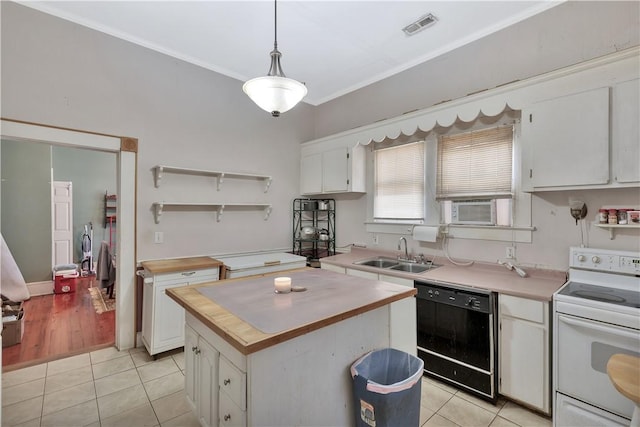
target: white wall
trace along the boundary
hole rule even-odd
[[[640,44],[640,2],[567,2],[506,29],[395,76],[319,106],[315,112],[317,138],[429,106],[444,100],[460,98],[470,93],[540,74]],[[619,190],[569,191],[535,194],[532,199],[532,221],[537,228],[531,244],[518,244],[516,255],[522,264],[562,269],[568,267],[568,247],[581,244],[580,230],[570,216],[568,204],[570,196],[587,202],[590,222],[600,206],[611,204],[640,207],[640,191],[636,189]],[[337,234],[339,247],[358,241],[372,247],[395,250],[399,235],[380,234],[378,246],[373,244],[373,235],[365,231],[361,218],[366,218],[367,197],[339,196],[337,200]],[[453,257],[494,262],[505,255],[505,247],[512,243],[456,239],[449,242],[450,253]],[[589,227],[584,241],[592,247],[640,251],[640,241],[637,230],[625,230],[610,241],[608,231]],[[441,245],[409,241],[411,249],[428,254],[442,254]],[[576,161],[580,160],[580,147],[576,147]]]
[[[299,143],[312,137],[312,107],[303,104],[277,119],[259,109],[241,91],[241,82],[115,38],[10,2],[2,2],[2,117],[115,135],[139,138],[138,157],[137,260],[290,248],[291,242],[291,201],[299,194]],[[215,179],[167,175],[159,189],[154,188],[152,168],[156,163],[203,169],[257,173],[273,176],[273,183],[268,193],[262,192],[262,185],[254,182],[226,180],[220,192],[215,191]],[[216,222],[214,211],[165,212],[159,225],[154,224],[151,202],[163,200],[209,202],[252,202],[273,204],[273,212],[266,222],[260,210],[226,211],[221,222]],[[164,231],[164,244],[153,244],[154,231]]]

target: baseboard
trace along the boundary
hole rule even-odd
[[[54,281],[42,281],[38,282],[27,283],[27,287],[29,291],[30,296],[36,296],[53,294],[54,286]]]

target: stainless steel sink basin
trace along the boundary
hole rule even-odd
[[[428,263],[429,264],[421,264],[402,261],[393,258],[381,257],[367,259],[354,262],[353,264],[378,268],[388,270],[394,270],[412,273],[420,273],[440,266],[440,265]]]
[[[421,273],[430,269],[438,266],[439,265],[425,264],[418,264],[404,263],[400,263],[400,264],[390,267],[391,270],[395,270],[407,272],[412,273]]]
[[[380,257],[379,258],[371,259],[355,262],[354,264],[360,265],[369,266],[380,268],[387,268],[398,265],[398,260]]]

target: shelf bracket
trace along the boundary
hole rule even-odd
[[[217,212],[217,222],[220,222],[224,211],[225,205],[219,205]]]
[[[218,176],[217,187],[217,191],[220,191],[221,187],[221,183],[222,184],[224,179],[225,173],[220,173]]]
[[[264,220],[267,220],[269,217],[272,211],[272,205],[267,205],[269,206],[265,207],[264,212],[265,215]]]
[[[610,227],[609,230],[609,238],[610,240],[614,240],[614,228]]]
[[[266,180],[265,188],[264,192],[267,193],[271,185],[272,181],[272,177],[267,177]]]
[[[158,224],[159,224],[161,215],[162,215],[163,209],[163,204],[161,203],[154,203],[154,215],[155,223]]]
[[[161,166],[156,166],[154,169],[154,184],[156,188],[158,188],[161,180],[163,171],[163,167]]]

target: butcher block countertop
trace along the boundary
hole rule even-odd
[[[470,266],[458,266],[441,257],[436,257],[434,262],[442,266],[422,273],[410,273],[353,264],[355,262],[378,256],[397,257],[398,252],[358,248],[354,247],[350,252],[320,259],[322,264],[331,264],[339,267],[348,268],[416,280],[424,280],[449,283],[484,289],[505,294],[543,301],[551,301],[553,295],[566,281],[564,271],[534,269],[523,267],[529,276],[523,278],[501,265],[477,262]]]
[[[416,289],[390,283],[346,275],[325,270],[310,268],[297,269],[189,286],[167,289],[166,294],[222,338],[243,354],[247,355],[338,322],[415,295]],[[280,276],[291,277],[293,286],[304,286],[307,291],[278,294],[274,293],[273,278]]]
[[[154,274],[160,274],[181,271],[195,270],[220,267],[223,263],[222,262],[207,256],[202,256],[198,257],[181,258],[161,260],[143,261],[141,264],[144,269]]]

